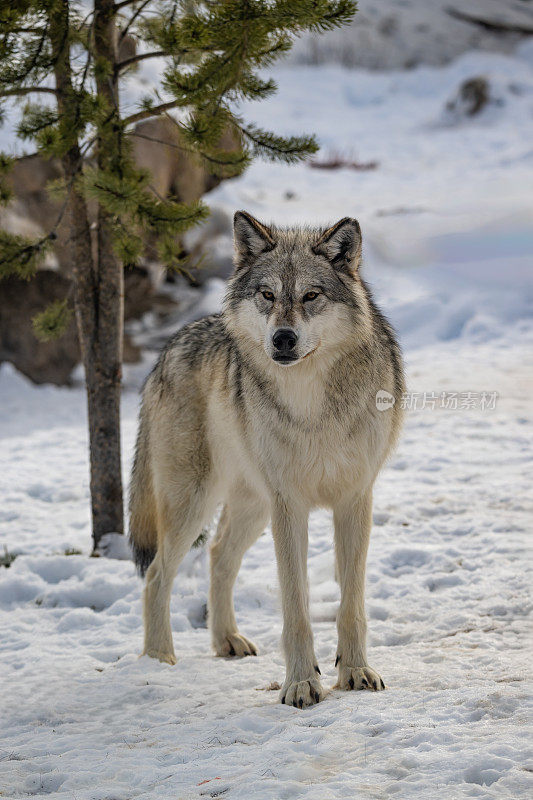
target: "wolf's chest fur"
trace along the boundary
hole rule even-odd
[[[227,392],[224,419],[220,414],[220,403],[214,403],[211,431],[217,442],[216,450],[221,474],[229,475],[234,471],[242,471],[243,476],[265,491],[295,491],[305,496],[310,505],[332,505],[338,496],[369,482],[379,468],[390,436],[390,428],[372,409],[368,385],[363,392],[354,382],[349,392],[322,376],[295,373],[280,382],[269,382],[265,376],[246,371],[239,376],[241,394],[236,404],[234,391]]]

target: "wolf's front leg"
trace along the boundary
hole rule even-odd
[[[368,666],[366,654],[366,621],[364,603],[366,560],[372,520],[372,493],[370,489],[365,495],[339,503],[334,509],[335,541],[337,572],[341,590],[341,601],[337,618],[338,636],[338,645],[336,663],[338,670],[338,680],[337,687],[345,690],[358,689],[368,689],[377,691],[386,688],[380,676]]]
[[[320,673],[314,652],[313,637],[309,620],[307,574],[307,529],[308,509],[298,509],[293,507],[284,499],[277,495],[274,501],[272,511],[272,528],[276,552],[282,600],[283,618],[284,622],[282,640],[286,663],[286,678],[280,694],[281,702],[302,708],[319,702],[325,696],[319,678]]]

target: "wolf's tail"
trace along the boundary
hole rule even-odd
[[[153,482],[148,450],[149,426],[141,409],[140,421],[130,485],[129,504],[130,521],[129,526],[129,539],[133,555],[133,559],[141,576],[145,575],[146,571],[155,557],[157,550],[156,508]]]

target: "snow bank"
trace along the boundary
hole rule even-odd
[[[491,23],[512,26],[533,32],[530,9],[526,0],[486,0],[481,4],[475,0],[383,0],[377,3],[372,0],[359,0],[357,13],[352,24],[324,35],[313,34],[305,36],[297,42],[289,57],[292,62],[320,65],[335,63],[350,67],[363,67],[371,69],[408,69],[420,64],[444,65],[468,50],[478,49],[484,51],[510,53],[525,37],[516,32],[496,29],[466,20],[466,15]]]

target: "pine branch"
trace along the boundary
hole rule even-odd
[[[28,78],[30,74],[37,65],[45,44],[46,39],[48,32],[48,23],[42,31],[37,49],[33,55],[32,59],[25,67],[22,72],[17,73],[8,71],[7,77],[0,76],[0,83],[23,83]]]
[[[232,75],[233,80],[221,87],[220,82],[223,78],[225,69],[235,69],[232,64],[242,47],[240,40],[225,56],[214,55],[204,60],[195,72],[181,72],[169,70],[165,76],[164,86],[176,95],[179,91],[182,95],[182,106],[187,98],[189,104],[195,103],[201,104],[204,97],[207,101],[215,97],[218,104],[231,86],[237,84],[241,69],[240,63],[237,67],[237,75]]]
[[[57,237],[51,233],[35,242],[29,240],[21,236],[10,234],[0,229],[0,278],[9,276],[14,273],[19,275],[19,277],[27,279],[33,276],[44,257],[50,244]]]
[[[43,342],[48,342],[57,338],[63,334],[68,326],[72,317],[73,312],[68,303],[68,298],[62,300],[57,300],[52,303],[43,311],[39,313],[32,318],[32,326],[36,337]]]
[[[22,119],[20,121],[17,128],[17,135],[23,139],[29,139],[36,138],[40,133],[58,124],[59,118],[58,114],[48,107],[32,104],[27,104],[24,110]]]
[[[243,125],[233,118],[232,123],[251,144],[254,153],[258,156],[273,160],[279,160],[289,164],[301,161],[319,149],[317,142],[313,136],[307,136],[281,137],[258,128],[253,125]]]
[[[27,69],[25,77],[27,77],[36,65],[39,58],[44,47],[45,40],[48,33],[48,23],[47,23],[42,33],[37,51],[34,56],[31,63],[29,68]],[[24,78],[21,79],[24,80]]]

